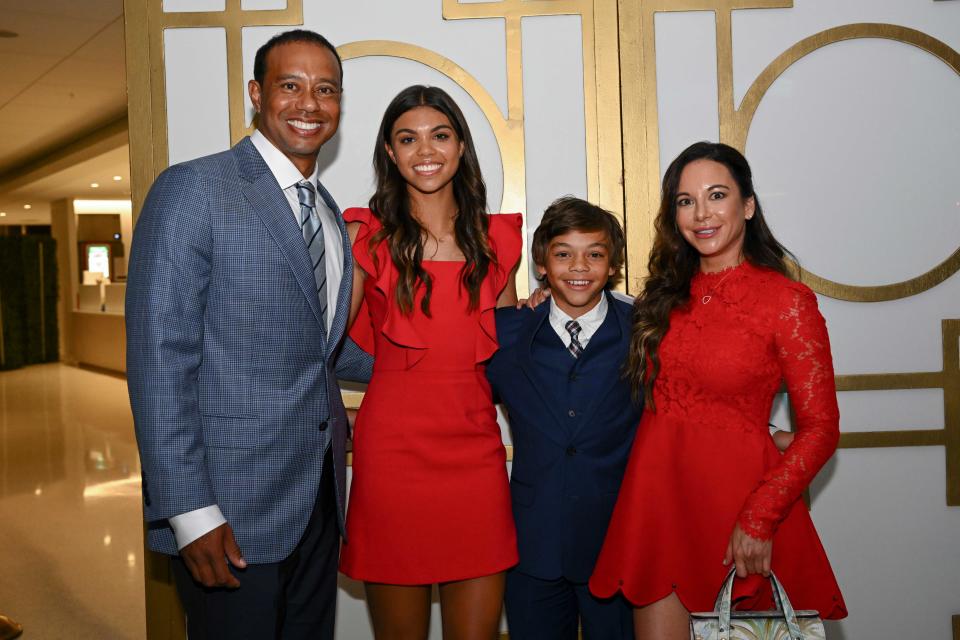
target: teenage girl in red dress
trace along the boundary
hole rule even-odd
[[[519,214],[486,215],[486,192],[470,133],[461,111],[446,93],[434,87],[412,86],[401,92],[386,109],[374,154],[377,187],[368,209],[349,209],[344,213],[352,238],[355,263],[351,337],[375,356],[374,372],[356,421],[353,452],[353,475],[341,563],[342,572],[364,582],[376,638],[427,638],[432,584],[439,584],[444,637],[491,640],[498,630],[506,570],[518,561],[501,433],[483,366],[497,348],[494,308],[516,303],[515,274],[522,246]]]

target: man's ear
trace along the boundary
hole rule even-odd
[[[261,88],[259,84],[256,80],[250,80],[248,83],[248,93],[251,101],[257,113],[260,113],[261,109]]]

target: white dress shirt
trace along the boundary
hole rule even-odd
[[[333,213],[326,205],[317,191],[316,209],[321,221],[324,235],[327,304],[326,327],[328,335],[333,323],[339,287],[343,274],[344,253],[340,231]],[[307,180],[317,189],[319,167],[315,166],[312,176],[306,179],[287,157],[257,130],[251,135],[250,139],[270,169],[287,199],[298,227],[301,223],[299,198],[295,184]]]
[[[572,338],[565,326],[568,321],[576,320],[582,329],[577,337],[581,346],[585,349],[591,338],[603,323],[608,311],[609,304],[604,293],[597,304],[593,308],[577,318],[573,318],[558,307],[553,297],[550,298],[550,305],[549,322],[566,347],[570,346]]]
[[[339,289],[343,274],[344,249],[341,240],[341,233],[333,214],[317,191],[316,209],[321,221],[324,235],[327,303],[326,330],[329,335],[334,318]],[[257,129],[249,138],[274,176],[289,204],[296,224],[300,227],[300,205],[296,184],[307,179],[316,189],[319,168],[315,167],[312,175],[306,179],[293,163],[262,134]],[[179,549],[226,522],[219,506],[215,504],[168,518]]]

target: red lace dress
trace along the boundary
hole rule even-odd
[[[773,539],[772,567],[797,609],[815,609],[826,619],[846,616],[844,600],[801,495],[836,448],[839,436],[839,417],[828,335],[813,292],[806,286],[745,262],[741,266],[715,274],[697,274],[691,284],[691,302],[672,313],[670,327],[660,346],[661,371],[654,385],[655,410],[644,411],[605,542],[590,582],[591,592],[605,598],[619,591],[636,606],[648,605],[674,592],[689,611],[710,611],[728,568],[721,564],[735,523],[755,539]],[[793,443],[782,456],[769,437],[768,422],[773,399],[783,379],[796,417],[797,434]],[[766,580],[753,576],[736,582],[735,596],[744,598],[740,608],[772,609]]]
[[[434,279],[429,318],[420,310],[423,288],[417,294],[413,315],[401,314],[394,297],[398,274],[385,243],[378,245],[375,262],[369,250],[369,238],[382,227],[368,209],[347,209],[343,219],[363,225],[352,247],[357,264],[365,271],[364,304],[349,334],[363,349],[375,355],[374,370],[354,428],[353,471],[340,569],[353,579],[392,584],[430,584],[489,575],[512,567],[518,560],[504,448],[484,364],[497,349],[494,315],[496,301],[521,253],[520,214],[490,215],[488,238],[497,260],[481,286],[479,308],[469,311],[469,297],[459,284],[463,262],[423,261],[423,267]]]

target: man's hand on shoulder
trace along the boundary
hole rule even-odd
[[[228,564],[240,569],[246,568],[247,564],[236,542],[230,525],[226,523],[208,532],[180,549],[180,555],[195,581],[206,587],[219,587],[236,588],[240,586],[240,581],[230,572]]]

